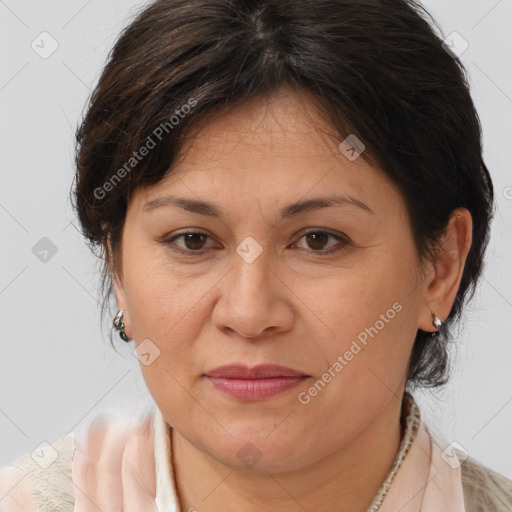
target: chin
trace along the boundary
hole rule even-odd
[[[318,451],[313,445],[310,450],[303,443],[303,439],[298,430],[295,435],[290,432],[277,433],[278,428],[260,428],[253,423],[251,426],[239,426],[226,425],[226,429],[230,432],[233,437],[226,433],[221,437],[208,436],[208,438],[198,440],[202,450],[208,453],[219,462],[233,469],[244,470],[255,473],[277,473],[301,469],[311,463],[311,459],[318,455]]]

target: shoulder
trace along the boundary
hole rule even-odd
[[[70,510],[69,505],[73,505],[73,487],[71,481],[71,465],[74,448],[74,434],[70,433],[62,436],[52,443],[42,442],[32,451],[24,454],[16,459],[8,466],[0,468],[0,512],[36,511],[39,503],[43,506],[38,510],[45,510],[45,505],[56,502],[55,512]]]
[[[41,443],[32,451],[24,454],[15,460],[8,466],[0,468],[0,512],[71,512],[77,502],[96,495],[105,478],[113,478],[120,483],[127,465],[143,468],[149,476],[138,477],[139,483],[151,492],[152,428],[154,412],[145,411],[137,415],[122,414],[118,412],[108,411],[100,414],[80,429],[61,436],[52,443]],[[84,492],[74,494],[76,488]]]
[[[30,483],[24,470],[14,465],[0,467],[0,512],[37,512],[37,505],[31,494]]]
[[[512,481],[487,467],[477,460],[462,453],[456,450],[458,456],[461,463],[461,479],[464,492],[464,499],[466,508],[466,512],[487,512],[491,510],[495,512],[508,512],[512,511]]]

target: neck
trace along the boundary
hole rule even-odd
[[[264,510],[278,510],[285,512],[312,510],[320,512],[344,509],[358,511],[367,510],[391,469],[400,444],[401,434],[400,415],[402,402],[393,398],[388,405],[369,427],[347,445],[309,466],[295,471],[274,473],[244,471],[227,466],[199,450],[176,431],[172,431],[172,450],[177,490],[181,511],[195,511],[208,512],[221,511],[254,512]]]

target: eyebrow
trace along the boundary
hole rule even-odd
[[[295,202],[282,208],[280,212],[282,218],[287,218],[301,214],[306,212],[334,206],[349,206],[356,207],[368,213],[374,214],[375,212],[364,203],[357,199],[346,195],[333,195],[331,196],[313,198],[301,201]],[[144,205],[143,212],[149,212],[164,206],[173,205],[188,211],[208,216],[221,218],[225,215],[223,209],[211,202],[193,199],[170,196],[164,196],[149,201]]]

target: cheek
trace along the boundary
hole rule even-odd
[[[146,268],[144,279],[134,279],[129,290],[128,298],[133,335],[139,356],[141,372],[151,395],[160,408],[165,411],[167,419],[178,422],[183,412],[191,410],[195,405],[191,392],[193,380],[200,370],[197,366],[200,360],[195,341],[201,337],[201,331],[204,318],[200,318],[205,287],[199,280],[186,282],[179,282],[167,273]],[[142,356],[146,352],[150,353],[150,360],[145,362]]]
[[[125,277],[127,305],[130,312],[131,329],[138,351],[145,350],[146,346],[158,356],[149,365],[141,364],[141,369],[151,394],[157,396],[165,391],[164,401],[170,399],[179,401],[186,398],[180,384],[190,388],[194,379],[204,368],[200,367],[201,357],[198,341],[203,338],[202,333],[211,314],[211,301],[208,292],[213,289],[219,279],[217,273],[208,273],[192,276],[177,275],[168,262],[148,254],[144,257],[126,259]]]
[[[136,340],[148,337],[162,342],[181,328],[181,324],[186,324],[193,327],[198,322],[190,324],[189,317],[194,315],[194,311],[209,284],[207,276],[182,275],[171,265],[162,248],[145,247],[141,246],[139,250],[127,252],[125,259],[126,264],[124,268],[127,304],[130,312],[130,318],[134,334]]]
[[[371,264],[338,272],[336,278],[326,279],[315,287],[316,293],[310,293],[308,298],[303,301],[311,304],[311,309],[318,313],[318,319],[313,320],[320,326],[327,325],[329,334],[316,342],[315,349],[318,361],[322,360],[326,369],[332,366],[340,356],[344,359],[342,372],[344,376],[332,387],[345,386],[345,379],[352,384],[357,382],[366,389],[381,385],[379,378],[394,388],[404,378],[417,327],[416,322],[421,290],[418,286],[413,259],[409,262],[405,252],[400,260],[389,253],[380,255]],[[307,298],[307,288],[296,289],[297,295]]]
[[[323,294],[315,295],[314,309],[333,332],[328,336],[318,340],[309,347],[309,360],[320,362],[317,372],[300,397],[301,406],[297,414],[304,413],[301,417],[313,429],[317,428],[314,418],[323,417],[327,431],[335,432],[339,425],[344,425],[343,434],[347,440],[370,424],[405,381],[409,359],[417,327],[412,320],[417,307],[416,295],[410,292],[416,283],[412,275],[407,276],[401,271],[401,267],[384,275],[381,266],[379,272],[373,271],[349,274],[338,280],[326,281]]]

